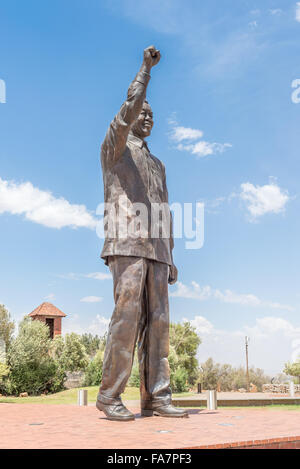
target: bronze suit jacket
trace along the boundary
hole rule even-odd
[[[168,204],[168,195],[166,183],[165,167],[162,162],[150,153],[146,142],[133,135],[130,131],[132,125],[140,114],[146,95],[146,88],[150,77],[139,72],[128,90],[127,100],[123,104],[120,110],[111,123],[101,147],[101,161],[104,185],[104,200],[107,205],[115,207],[118,221],[123,214],[122,220],[126,219],[128,224],[135,223],[134,219],[141,212],[131,211],[132,204],[142,203],[147,210],[147,217],[139,217],[137,235],[125,236],[118,231],[112,236],[110,232],[106,232],[104,245],[101,256],[107,263],[108,256],[118,255],[142,257],[173,265],[172,254],[173,245],[172,226],[172,219]],[[150,211],[162,202],[167,209],[170,235],[163,237],[162,231],[158,237],[152,236],[155,221]],[[107,210],[107,221],[111,220],[113,213]]]

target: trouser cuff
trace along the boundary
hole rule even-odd
[[[141,400],[141,408],[147,410],[153,410],[159,408],[159,407],[171,404],[172,400],[171,397],[166,397],[162,399],[146,400]]]
[[[105,405],[117,405],[122,403],[121,398],[119,397],[113,398],[104,396],[104,395],[99,393],[97,396],[97,400]]]

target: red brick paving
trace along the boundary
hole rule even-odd
[[[35,448],[106,448],[117,449],[148,448],[161,449],[207,447],[225,447],[237,445],[241,446],[258,445],[265,447],[267,442],[283,447],[281,442],[284,437],[286,444],[295,447],[295,440],[300,441],[300,413],[296,411],[274,410],[236,409],[232,410],[222,409],[213,412],[197,409],[190,409],[190,419],[170,419],[157,417],[147,418],[141,418],[138,409],[130,407],[136,414],[136,421],[119,423],[108,421],[105,416],[93,407],[81,407],[69,405],[15,404],[0,403],[0,448],[26,448],[30,449]]]

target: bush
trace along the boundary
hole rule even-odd
[[[86,353],[90,356],[88,357],[94,357],[99,349],[103,349],[105,348],[106,340],[106,333],[104,336],[100,337],[97,335],[93,336],[92,334],[84,333],[86,334],[82,334],[80,338],[82,342],[86,349]]]
[[[3,351],[7,351],[10,343],[12,339],[12,335],[14,331],[14,323],[11,319],[9,311],[7,310],[5,306],[0,304],[0,342],[3,341],[5,345],[5,350]],[[1,342],[0,345],[1,347]]]
[[[88,356],[85,347],[82,342],[80,336],[74,333],[70,333],[65,335],[65,337],[59,336],[54,339],[51,346],[51,355],[56,361],[61,370],[68,371],[72,372],[77,371],[85,370],[88,365]]]
[[[295,362],[291,363],[289,362],[285,364],[284,373],[287,375],[293,376],[298,378],[299,383],[300,385],[300,355],[297,360]]]
[[[209,358],[206,362],[201,364],[200,371],[200,379],[203,389],[217,389],[218,387],[223,391],[237,390],[241,388],[247,389],[247,379],[246,370],[242,367],[235,368],[228,364],[224,364],[214,363],[212,358]],[[271,381],[271,378],[264,373],[261,369],[251,367],[249,370],[249,382],[257,386],[258,391],[262,391],[262,385]]]
[[[180,367],[178,367],[175,371],[171,373],[170,379],[172,391],[180,393],[181,392],[187,392],[188,390],[188,371]]]
[[[196,381],[199,373],[196,355],[198,347],[201,341],[194,329],[188,321],[183,324],[170,324],[170,334],[169,357],[168,356],[170,371],[170,383],[173,392],[186,392]],[[140,383],[140,379],[137,354],[135,354],[133,366],[129,382],[129,386],[139,387]]]
[[[0,362],[0,393],[6,393],[7,391],[7,387],[5,384],[5,379],[9,373],[9,369],[7,365],[4,363]]]
[[[34,395],[47,391],[53,392],[62,387],[61,376],[56,362],[49,354],[50,345],[49,330],[45,324],[39,321],[33,321],[27,317],[19,324],[19,332],[17,338],[12,341],[7,354],[7,360],[10,371],[8,378],[5,382],[6,391],[9,393],[19,394],[21,392],[27,392]]]
[[[2,379],[9,374],[9,370],[8,366],[4,363],[1,363],[0,361],[0,383]]]
[[[184,322],[183,324],[177,323],[179,324],[171,323],[170,326],[170,350],[169,359],[171,374],[171,376],[175,374],[178,368],[186,371],[186,376],[187,386],[193,386],[197,380],[199,373],[199,365],[196,356],[198,348],[201,343],[201,339],[196,332],[195,328],[188,322]],[[183,376],[183,372],[178,372],[178,376]],[[178,389],[173,387],[173,390],[179,392]]]
[[[93,359],[91,360],[86,369],[85,375],[84,386],[93,386],[100,385],[102,378],[103,363],[104,351],[102,350],[98,350],[98,351]]]

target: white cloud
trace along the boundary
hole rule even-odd
[[[297,2],[296,5],[296,15],[295,17],[296,21],[300,22],[300,2]]]
[[[282,318],[270,317],[257,318],[254,325],[245,325],[237,330],[224,330],[215,328],[212,322],[202,316],[197,315],[191,320],[184,318],[182,322],[189,320],[195,328],[201,338],[202,342],[198,350],[198,359],[200,363],[206,361],[211,356],[216,362],[223,363],[229,363],[235,366],[245,365],[245,336],[250,336],[249,351],[249,365],[261,368],[273,376],[282,371],[286,362],[295,360],[300,353],[300,328],[288,321]]]
[[[102,281],[103,280],[111,279],[112,277],[112,275],[110,273],[94,272],[95,273],[91,273],[84,275],[84,277]]]
[[[213,333],[214,329],[214,327],[212,323],[202,316],[195,316],[195,318],[191,320],[184,318],[182,320],[183,324],[185,322],[190,322],[193,327],[195,327],[195,328],[200,337],[203,333],[204,335]]]
[[[204,141],[200,141],[194,144],[178,144],[177,149],[181,151],[186,151],[198,157],[202,157],[215,154],[218,153],[222,153],[228,148],[232,147],[232,145],[228,143],[223,144],[217,143],[212,143]]]
[[[291,338],[300,337],[300,328],[294,327],[290,322],[285,319],[276,317],[266,317],[262,318],[258,318],[256,321],[256,326],[248,330],[255,334],[259,334],[265,337],[270,333],[283,332],[285,336]]]
[[[201,300],[205,300],[211,297],[212,292],[211,291],[211,287],[207,286],[201,287],[194,281],[192,283],[192,287],[187,286],[182,283],[178,281],[177,284],[177,289],[169,294],[173,297],[189,298]]]
[[[88,326],[88,330],[87,331],[95,335],[97,334],[98,335],[102,336],[107,332],[110,321],[110,319],[108,319],[100,315],[97,315],[95,320],[94,320],[90,326]]]
[[[258,23],[255,19],[255,21],[252,21],[248,23],[249,27],[254,29],[258,27]]]
[[[257,306],[261,304],[261,302],[255,295],[249,294],[239,294],[235,293],[228,289],[223,292],[219,291],[220,290],[215,290],[214,294],[216,298],[223,302],[228,303],[233,303],[252,306]]]
[[[76,228],[83,227],[93,229],[96,227],[97,221],[84,205],[71,204],[65,199],[61,197],[57,198],[50,192],[41,190],[33,186],[30,182],[20,183],[19,184],[11,181],[7,181],[0,178],[0,214],[7,213],[15,215],[24,215],[26,219],[47,227],[59,229],[65,227]]]
[[[288,305],[277,303],[279,302],[262,302],[262,305],[267,306],[274,309],[283,309],[289,311],[293,311],[296,309]]]
[[[294,308],[288,305],[282,304],[276,302],[272,302],[264,301],[252,294],[237,294],[228,289],[223,292],[219,291],[220,290],[215,290],[214,294],[216,298],[223,302],[228,303],[234,304],[234,303],[243,305],[254,306],[259,306],[268,307],[274,309],[280,309],[288,311],[294,311]]]
[[[97,303],[102,301],[103,299],[102,297],[94,296],[89,296],[85,297],[80,300],[81,302],[92,303]]]
[[[73,280],[78,280],[79,276],[80,275],[70,272],[72,273],[62,274],[57,274],[57,277],[62,279]]]
[[[180,151],[184,151],[188,152],[197,157],[202,157],[218,153],[222,153],[228,148],[232,147],[232,145],[228,143],[223,144],[204,141],[205,140],[198,140],[203,137],[203,131],[199,129],[195,129],[181,126],[179,126],[175,120],[171,118],[169,122],[172,128],[169,136],[170,140],[176,143],[176,148]]]
[[[54,300],[55,298],[55,294],[53,293],[51,293],[43,298],[46,300]]]
[[[184,140],[195,140],[203,137],[203,131],[196,129],[189,128],[180,126],[175,126],[172,131],[171,135],[171,139],[177,142],[180,142]]]
[[[82,325],[80,321],[80,316],[77,314],[73,314],[65,318],[63,324],[63,333],[69,333],[74,332],[78,334],[90,333],[94,335],[103,336],[107,331],[110,320],[101,315],[98,314],[89,325]]]
[[[275,9],[270,9],[269,12],[271,15],[276,16],[280,16],[283,12],[283,10],[279,8]]]
[[[69,272],[71,273],[56,275],[60,278],[70,280],[78,280],[82,278],[88,278],[103,281],[101,280],[105,280],[112,279],[112,275],[110,273],[96,272],[85,274],[78,273],[80,274]]]
[[[271,179],[269,184],[261,186],[256,186],[248,182],[241,184],[241,190],[240,197],[245,203],[247,209],[252,217],[255,219],[268,213],[273,213],[277,214],[284,211],[286,205],[290,198],[288,192],[277,185],[275,181]]]
[[[216,214],[220,213],[220,210],[223,204],[227,201],[229,201],[228,197],[221,196],[223,197],[217,197],[214,199],[200,199],[199,202],[204,204],[204,208],[206,213],[212,214]]]
[[[250,13],[251,15],[255,16],[259,16],[261,14],[261,10],[259,9],[253,9],[255,10],[251,10]]]
[[[245,305],[246,306],[256,307],[260,306],[273,309],[279,309],[287,311],[294,311],[294,307],[276,302],[265,301],[252,294],[239,294],[227,289],[223,292],[217,289],[214,289],[209,286],[205,286],[201,287],[196,281],[191,281],[191,286],[185,285],[181,282],[177,282],[177,286],[175,290],[170,293],[171,297],[185,298],[190,299],[196,299],[202,301],[210,299],[216,299],[224,303]]]

